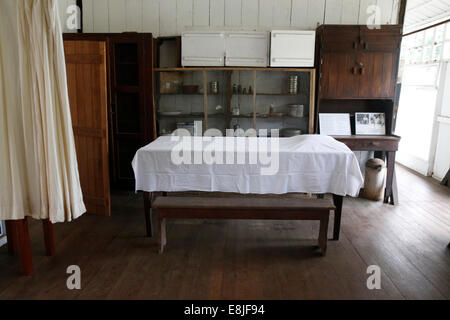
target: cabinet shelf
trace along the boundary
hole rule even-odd
[[[256,93],[257,96],[283,96],[302,97],[307,97],[305,96],[307,95],[299,93],[301,94],[280,93]],[[198,95],[202,96],[205,94],[201,93],[159,93],[159,95]],[[253,96],[253,93],[249,93],[245,94],[241,93],[234,93],[231,95],[236,96]],[[215,94],[211,93],[206,94],[209,96],[219,96],[222,94],[220,93]]]
[[[117,61],[116,64],[119,65],[139,65],[139,63],[135,61]]]
[[[257,91],[256,95],[259,96],[285,96],[302,97],[306,97],[306,95],[301,93],[294,94],[286,93],[258,93]],[[238,96],[253,96],[253,93],[248,94],[250,93],[245,94],[241,93],[234,93],[231,95]]]
[[[309,117],[301,117],[285,115],[284,116],[270,115],[256,115],[256,118],[263,119],[306,119]],[[230,115],[231,118],[246,118],[250,119],[253,118],[253,115]]]
[[[203,118],[204,116],[204,114],[198,115],[187,114],[173,115],[168,115],[158,114],[158,117],[163,118]]]
[[[163,118],[203,118],[206,116],[203,114],[194,114],[196,115],[189,114],[171,115],[166,115],[158,114],[158,117]],[[208,114],[208,118],[218,118],[223,117],[226,115],[222,113],[217,113],[219,114]]]
[[[163,96],[166,95],[188,95],[201,96],[205,95],[202,93],[160,93],[158,94]],[[217,94],[208,93],[207,95],[210,96],[217,96],[221,95],[219,93]]]

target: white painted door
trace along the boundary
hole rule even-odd
[[[191,32],[182,34],[182,66],[224,66],[225,48],[225,38],[223,32]]]
[[[315,31],[305,31],[283,30],[272,30],[271,35],[270,66],[275,67],[314,67],[315,40]]]
[[[450,90],[450,62],[446,61],[443,66],[440,87],[438,97],[438,106],[440,105],[437,116],[437,136],[435,157],[434,158],[433,175],[437,180],[442,180],[445,176],[450,167]]]
[[[267,67],[268,65],[269,37],[267,32],[231,32],[226,34],[225,38],[226,56],[225,65],[228,66]]]

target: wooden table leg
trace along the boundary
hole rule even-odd
[[[17,232],[15,224],[12,220],[6,220],[5,223],[7,239],[8,253],[12,255],[13,255],[17,254],[19,249],[18,246],[18,241]]]
[[[334,204],[336,208],[335,210],[334,223],[333,236],[333,240],[339,240],[340,230],[343,201],[343,196],[335,195],[333,193],[333,198]]]
[[[13,223],[15,226],[18,235],[19,249],[19,254],[21,261],[22,267],[22,271],[24,275],[33,275],[33,268],[31,252],[29,232],[28,229],[28,223],[27,218],[20,220],[14,220]]]
[[[320,220],[319,238],[318,243],[319,241],[319,246],[321,250],[322,255],[324,256],[326,255],[327,245],[327,239],[329,216],[329,212],[327,216],[327,217],[323,219]]]
[[[393,177],[395,166],[395,152],[387,152],[387,168],[386,181],[386,185],[384,199],[384,203],[389,203],[393,205],[396,203],[396,199],[394,199],[392,188],[393,181]]]
[[[146,233],[147,237],[152,237],[153,234],[152,229],[152,193],[148,192],[144,192],[143,194],[144,202],[144,211],[146,226]]]
[[[167,240],[166,239],[166,219],[160,216],[158,216],[159,238],[158,245],[159,243],[159,253],[163,253]]]
[[[45,247],[47,256],[52,256],[55,254],[54,235],[53,229],[53,225],[49,219],[44,219],[46,220],[42,220],[44,236]]]

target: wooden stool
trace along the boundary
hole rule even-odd
[[[5,221],[8,245],[8,251],[11,255],[18,254],[20,258],[22,267],[22,273],[25,275],[33,275],[33,268],[29,234],[27,217],[23,219],[19,220],[9,220]],[[45,247],[47,256],[53,256],[55,253],[54,237],[53,230],[53,225],[47,218],[46,220],[42,220],[43,226]]]

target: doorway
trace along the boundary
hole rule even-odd
[[[447,22],[403,37],[400,61],[399,77],[402,85],[397,118],[396,133],[403,138],[397,154],[397,161],[402,164],[424,175],[433,175],[436,156],[447,156],[437,153],[438,142],[445,138],[449,140],[449,136],[443,137],[447,132],[438,128],[440,124],[439,119],[449,117],[450,115],[445,113],[444,103],[448,103],[443,94],[446,82],[450,81],[447,70],[447,65],[450,58],[450,23]],[[441,166],[445,166],[445,160],[438,159]],[[435,178],[442,178],[440,173]],[[439,167],[441,172],[445,170]]]

